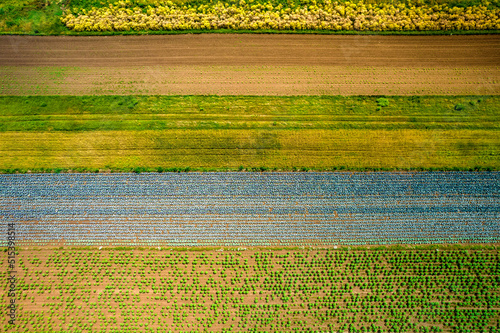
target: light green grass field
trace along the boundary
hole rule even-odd
[[[3,172],[55,170],[111,170],[116,171],[172,169],[209,170],[283,170],[306,169],[320,170],[425,169],[489,169],[500,170],[500,138],[499,134],[500,97],[491,96],[457,97],[338,97],[275,97],[159,96],[113,96],[61,97],[0,97],[0,149],[2,156],[0,168]]]

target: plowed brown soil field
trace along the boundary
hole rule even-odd
[[[304,35],[209,35],[49,37],[0,36],[0,94],[8,95],[99,94],[186,94],[253,95],[307,95],[318,94],[364,95],[500,94],[500,37],[496,35],[466,36],[336,36]]]

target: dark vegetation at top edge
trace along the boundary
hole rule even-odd
[[[111,0],[5,0],[0,5],[0,34],[15,35],[132,35],[155,34],[226,33],[254,33],[315,34],[339,34],[344,35],[355,34],[378,35],[439,35],[462,34],[466,35],[473,34],[499,34],[500,30],[427,31],[392,31],[380,32],[358,31],[314,31],[248,30],[212,30],[158,31],[105,32],[75,32],[68,29],[60,20],[65,9],[76,8],[89,10],[93,7],[105,7],[118,1]],[[366,4],[380,4],[384,3],[393,4],[403,3],[408,4],[433,5],[446,4],[450,7],[464,8],[481,4],[482,0],[420,0],[414,1],[406,0],[402,1],[398,0],[393,1],[385,0],[365,0]],[[322,4],[323,0],[250,0],[253,4],[269,2],[274,5],[282,5],[286,8],[294,8],[301,5],[307,5],[316,2]],[[172,3],[192,5],[206,4],[207,0],[174,0]],[[144,8],[155,2],[149,0],[130,0],[131,5]],[[500,0],[488,1],[488,8],[500,8]],[[227,4],[238,4],[240,0],[221,0],[220,2]],[[339,3],[347,2],[340,0]]]

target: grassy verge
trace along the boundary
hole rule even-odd
[[[62,23],[60,19],[63,13],[61,2],[40,0],[5,0],[0,5],[0,32],[4,34],[12,34],[55,35],[67,33],[69,31]]]
[[[500,138],[498,134],[500,111],[499,97],[491,96],[455,97],[333,97],[276,97],[158,96],[12,97],[0,97],[0,150],[2,154],[0,168],[1,172],[120,171],[186,171],[237,170],[257,171],[280,170],[500,170]]]
[[[419,129],[440,130],[498,130],[500,118],[500,96],[414,96],[410,97],[394,96],[387,97],[375,96],[289,96],[283,97],[261,96],[59,96],[0,96],[0,132],[60,132],[175,130],[232,129],[263,130],[332,129],[358,129],[381,130]]]

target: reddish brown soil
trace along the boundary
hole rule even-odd
[[[464,36],[352,36],[288,35],[196,35],[69,37],[0,36],[0,85],[0,94],[11,95],[38,94],[42,95],[61,94],[217,94],[283,95],[312,94],[386,94],[390,95],[429,94],[500,94],[500,38],[496,35]]]
[[[63,66],[104,66],[201,65],[287,65],[372,66],[431,67],[500,66],[500,37],[493,35],[469,36],[351,36],[287,35],[208,35],[127,36],[95,37],[36,37],[4,36],[0,37],[0,65]]]

